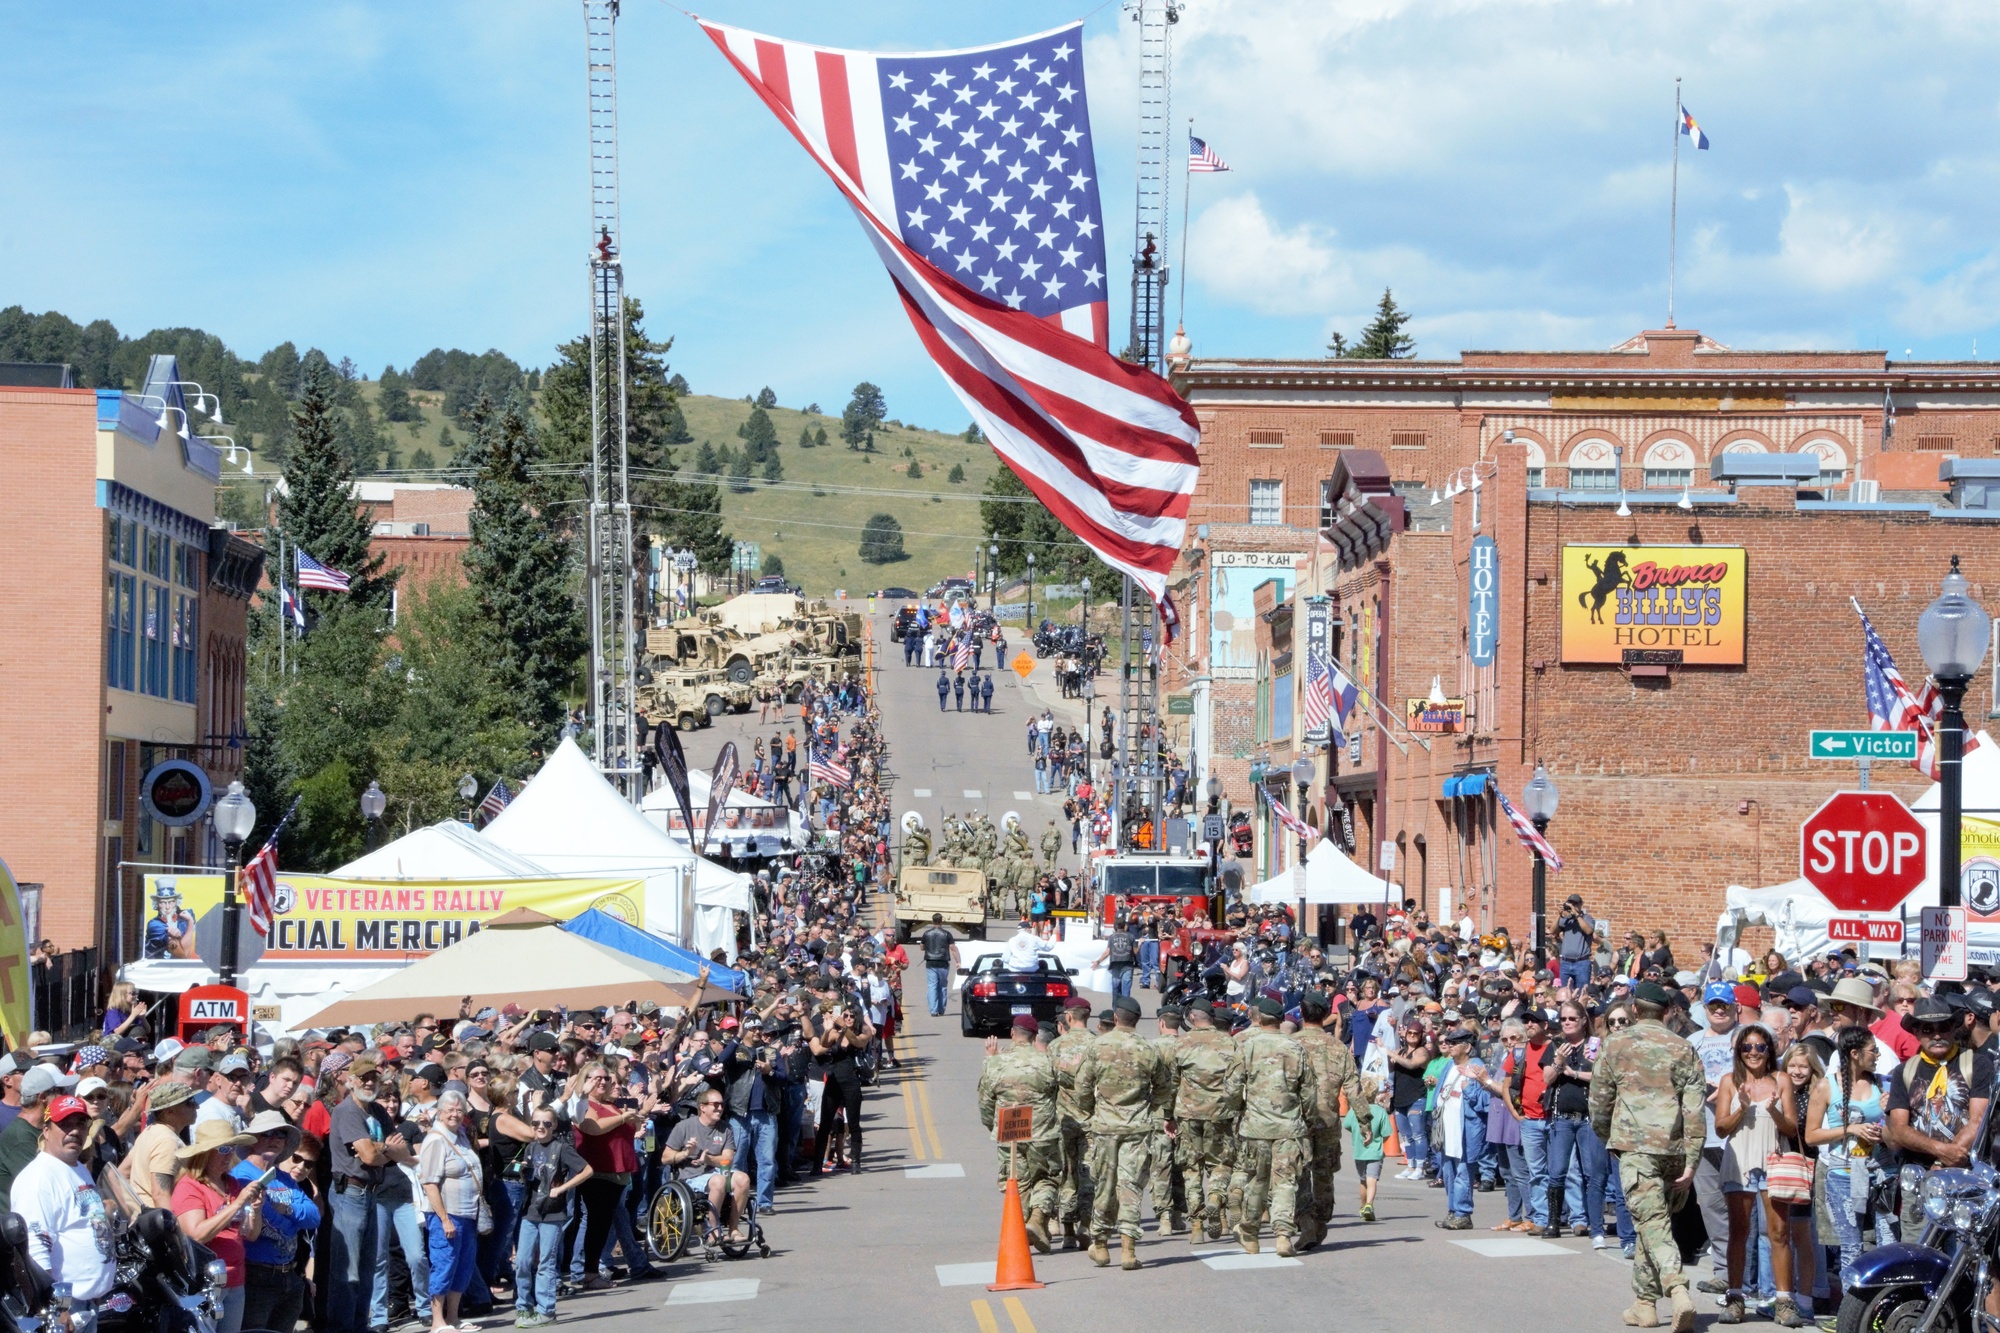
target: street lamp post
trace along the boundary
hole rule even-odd
[[[1962,699],[1984,656],[1990,630],[1990,618],[1969,594],[1967,580],[1959,571],[1959,557],[1954,555],[1939,597],[1921,614],[1918,626],[1919,647],[1937,685],[1942,702],[1942,718],[1938,732],[1940,775],[1940,844],[1938,866],[1939,906],[1961,906],[1961,867],[1962,765],[1964,726]]]
[[[1024,620],[1024,629],[1032,635],[1034,627],[1034,575],[1035,557],[1032,551],[1026,554],[1027,599]]]
[[[473,822],[474,809],[472,803],[478,792],[478,783],[474,775],[467,773],[460,780],[457,790],[464,809],[463,822],[469,824]]]
[[[987,549],[988,556],[987,581],[989,596],[989,613],[994,612],[997,596],[997,562],[998,550],[997,539],[990,537]]]
[[[1082,683],[1081,691],[1086,703],[1085,758],[1087,775],[1095,770],[1092,758],[1096,744],[1093,723],[1093,711],[1095,692],[1094,680],[1087,674]]]
[[[241,848],[255,827],[256,811],[241,782],[232,782],[224,796],[215,803],[213,818],[216,831],[223,841],[227,858],[222,907],[222,936],[219,965],[219,980],[223,986],[235,986],[238,968],[238,941],[241,905],[236,891]]]
[[[1295,935],[1302,936],[1305,926],[1306,903],[1305,862],[1308,849],[1304,825],[1309,790],[1315,778],[1315,764],[1309,757],[1302,755],[1290,769],[1298,808],[1294,812],[1301,822],[1301,831],[1297,836],[1297,852],[1295,879],[1299,894],[1299,906]]]
[[[377,781],[372,780],[360,798],[360,811],[367,825],[366,848],[371,851],[375,849],[380,821],[386,808],[386,795],[381,789]]]
[[[1556,785],[1543,765],[1538,763],[1533,775],[1523,788],[1523,805],[1538,833],[1543,833],[1558,809],[1559,795]],[[1545,937],[1546,929],[1546,863],[1539,849],[1531,848],[1533,859],[1531,952],[1538,968],[1544,964],[1546,957]]]

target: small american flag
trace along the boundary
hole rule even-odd
[[[1213,173],[1226,172],[1231,170],[1216,154],[1205,140],[1190,134],[1188,170],[1192,173]]]
[[[296,797],[291,807],[273,830],[266,842],[238,873],[238,884],[254,930],[268,939],[271,935],[274,916],[278,845],[281,834],[299,805]]]
[[[495,782],[477,808],[477,813],[489,821],[503,811],[514,797],[503,777]]]
[[[1873,729],[1880,731],[1911,731],[1918,737],[1918,754],[1911,764],[1935,781],[1940,778],[1941,769],[1937,730],[1942,717],[1942,696],[1928,677],[1919,692],[1910,691],[1884,642],[1857,601],[1853,603],[1864,629],[1864,691]],[[1962,753],[1970,753],[1979,743],[1969,730],[1963,736]]]
[[[972,666],[974,653],[972,636],[968,633],[959,638],[953,660],[953,669],[962,671]]]
[[[841,761],[838,755],[824,755],[816,749],[810,761],[809,770],[811,779],[817,783],[825,783],[841,788],[852,787],[853,777],[851,768]]]
[[[1318,839],[1321,835],[1308,824],[1260,786],[1258,791],[1280,824],[1295,836],[1304,839]]]
[[[1324,655],[1324,648],[1316,645],[1317,651],[1308,651],[1303,709],[1305,726],[1307,733],[1315,733],[1327,724],[1331,713],[1333,698],[1329,668],[1331,664]]]
[[[1496,783],[1493,789],[1502,810],[1515,830],[1522,844],[1540,853],[1542,859],[1551,869],[1559,871],[1563,868],[1563,861],[1546,838],[1527,817],[1521,814],[1499,789]]]
[[[321,564],[302,549],[295,549],[296,583],[299,588],[345,593],[350,592],[350,578],[347,574]]]

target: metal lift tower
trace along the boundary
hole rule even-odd
[[[643,796],[638,750],[636,703],[636,651],[644,626],[635,616],[633,531],[627,447],[627,376],[619,222],[615,36],[620,0],[585,0],[591,220],[591,403],[593,448],[590,461],[586,534],[589,611],[591,700],[589,718],[596,762],[609,779],[636,804]]]
[[[1126,358],[1162,373],[1164,369],[1169,205],[1173,155],[1169,141],[1171,33],[1179,18],[1179,0],[1126,0],[1125,9],[1140,28],[1140,72],[1131,330]],[[1153,601],[1127,577],[1122,584],[1121,623],[1123,646],[1113,784],[1115,846],[1126,848],[1136,822],[1149,821],[1153,832],[1152,850],[1163,850],[1164,770],[1159,757],[1159,664],[1163,653],[1161,620]]]

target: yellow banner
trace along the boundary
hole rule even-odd
[[[594,907],[638,927],[646,926],[644,880],[610,878],[568,878],[471,881],[375,881],[281,874],[276,883],[272,937],[267,941],[265,958],[279,961],[404,960],[432,953],[457,942],[492,918],[522,907],[564,921]],[[174,956],[194,956],[196,923],[223,900],[222,875],[147,875],[147,899],[157,916],[175,918],[175,932],[186,930],[185,952],[174,950]],[[180,906],[153,897],[162,880],[172,881]],[[5,945],[5,927],[0,925],[0,946]]]
[[[21,914],[18,885],[4,861],[0,861],[0,1032],[4,1032],[9,1049],[21,1050],[31,1029],[31,972],[28,960],[29,942]]]
[[[1961,817],[1961,881],[1962,901],[1973,920],[1990,922],[2000,918],[2000,823],[1966,815]]]
[[[1568,545],[1563,548],[1561,586],[1561,660],[1566,663],[1742,665],[1745,659],[1746,555],[1741,547]]]

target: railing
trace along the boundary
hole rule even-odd
[[[32,968],[32,1027],[50,1032],[56,1041],[77,1040],[92,1034],[99,1004],[99,952],[95,947],[52,956]]]

